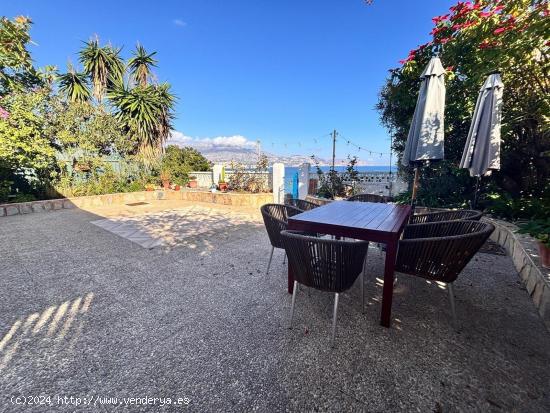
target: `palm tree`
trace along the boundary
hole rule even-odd
[[[85,42],[85,46],[79,53],[79,59],[84,68],[84,72],[90,77],[93,88],[93,95],[98,102],[100,102],[108,89],[112,88],[116,82],[121,82],[124,74],[124,64],[120,56],[121,49],[109,45],[101,47],[99,44],[99,40],[97,37]]]
[[[137,151],[145,157],[151,158],[160,152],[169,135],[174,117],[173,112],[176,97],[170,91],[168,84],[157,85],[137,86],[130,88],[126,85],[122,85],[110,91],[108,96],[115,109],[115,116],[124,123],[129,133],[135,136],[138,143]]]
[[[138,44],[135,51],[133,53],[133,57],[130,58],[128,62],[128,67],[130,71],[132,77],[137,84],[143,87],[148,85],[148,81],[152,76],[152,67],[156,67],[157,60],[152,57],[157,53],[155,52],[148,54],[145,49],[142,45]]]
[[[91,93],[88,86],[88,81],[86,73],[76,72],[73,67],[69,64],[67,73],[58,75],[59,89],[66,97],[70,102],[86,102],[91,100]]]

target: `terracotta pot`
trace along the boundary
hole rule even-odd
[[[162,183],[164,189],[170,189],[170,181],[168,180],[163,180]]]
[[[545,268],[550,268],[550,247],[548,247],[544,244],[542,242],[538,242],[539,254],[541,265]]]
[[[197,188],[197,181],[193,180],[191,181],[189,181],[188,184],[189,188]]]
[[[227,191],[228,185],[227,183],[219,183],[218,186],[220,190],[224,192]]]
[[[176,191],[180,191],[181,188],[179,184],[178,186],[177,183],[174,187],[175,192]]]

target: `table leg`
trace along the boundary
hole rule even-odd
[[[391,311],[393,294],[394,274],[398,243],[398,241],[393,241],[386,244],[386,252],[384,276],[384,281],[382,301],[381,319],[380,324],[385,327],[390,327],[391,317]]]
[[[290,260],[288,260],[288,293],[291,294],[293,293],[294,283],[294,279],[292,271],[290,264]]]

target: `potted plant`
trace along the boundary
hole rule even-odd
[[[185,182],[184,178],[178,176],[174,178],[173,179],[173,184],[172,186],[173,190],[178,191],[180,191],[182,186],[186,183]]]
[[[533,220],[524,224],[520,225],[519,233],[529,234],[537,240],[541,265],[546,268],[550,268],[550,219],[543,220],[542,218],[538,220]]]
[[[226,192],[228,187],[228,185],[225,179],[225,167],[222,167],[220,177],[218,183],[219,190],[223,191],[221,192]]]
[[[188,185],[189,188],[197,188],[198,184],[197,185],[197,180],[196,176],[189,176],[189,180]]]
[[[147,183],[145,186],[146,191],[153,191],[155,187],[154,184],[150,183]]]
[[[170,180],[171,176],[170,171],[165,169],[166,170],[162,170],[160,174],[160,179],[162,183],[162,185],[164,189],[170,189]]]

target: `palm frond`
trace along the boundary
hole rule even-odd
[[[172,126],[172,121],[174,117],[173,112],[176,97],[170,92],[168,84],[158,85],[138,86],[131,88],[124,86],[118,88],[110,92],[108,96],[113,105],[116,109],[114,115],[125,124],[129,130],[133,131],[137,136],[139,144],[139,151],[143,153],[149,152],[151,148],[157,150],[161,149],[168,137]]]
[[[152,78],[152,67],[156,67],[157,59],[156,61],[153,57],[157,52],[147,53],[145,49],[142,45],[138,44],[135,51],[133,52],[133,56],[129,59],[128,64],[129,69],[132,77],[135,82],[140,86],[145,87],[148,83],[148,79]]]
[[[69,65],[68,72],[57,76],[57,80],[59,85],[59,89],[70,102],[86,102],[91,100],[91,93],[89,89],[88,81],[85,73],[77,72]]]
[[[100,102],[108,89],[117,81],[123,78],[124,70],[124,64],[120,56],[121,49],[109,45],[101,47],[99,43],[99,39],[96,37],[86,42],[84,47],[79,53],[79,62],[83,65],[84,71],[90,78],[93,88],[93,96]]]

